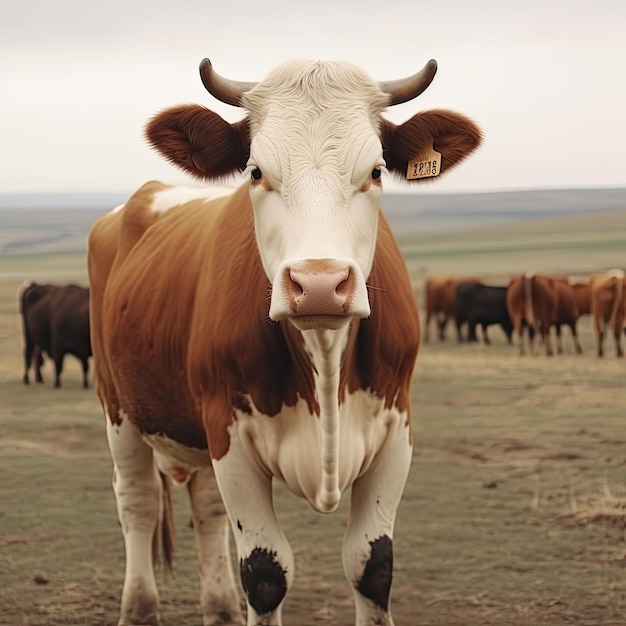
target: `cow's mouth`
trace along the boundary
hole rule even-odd
[[[352,317],[348,315],[329,315],[320,314],[316,315],[305,315],[299,316],[297,315],[288,317],[289,321],[299,330],[323,329],[334,330],[338,330],[348,324]]]

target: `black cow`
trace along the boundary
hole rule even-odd
[[[24,287],[20,295],[20,311],[23,325],[24,341],[24,367],[23,384],[29,384],[29,372],[31,365],[34,366],[36,382],[43,382],[41,371],[44,352],[55,362],[55,387],[60,387],[64,356],[70,353],[81,361],[83,373],[83,387],[88,389],[88,360],[92,355],[89,326],[89,289],[73,284],[61,286],[32,283]]]
[[[489,286],[478,283],[458,285],[456,297],[456,326],[460,337],[462,324],[468,323],[468,341],[473,342],[477,341],[476,327],[479,323],[482,327],[484,344],[490,345],[490,341],[487,332],[487,326],[495,324],[500,324],[509,342],[512,343],[513,326],[508,312],[506,299],[507,287]]]

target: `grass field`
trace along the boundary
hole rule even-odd
[[[549,359],[544,356],[520,358],[495,327],[491,332],[493,346],[434,343],[422,345],[414,380],[413,413],[416,441],[413,466],[398,517],[394,541],[395,573],[391,599],[397,626],[547,626],[567,624],[586,626],[626,624],[625,520],[626,498],[626,362],[615,359],[612,347],[603,361],[596,358],[589,319],[580,323],[584,355],[574,356],[566,335],[567,354]],[[92,390],[81,390],[79,364],[68,357],[63,389],[53,390],[51,366],[44,368],[45,385],[22,386],[21,342],[16,295],[22,280],[87,282],[83,254],[0,256],[0,626],[114,626],[117,622],[125,555],[111,488],[111,469],[100,408]],[[618,234],[603,234],[561,224],[546,241],[546,233],[512,227],[472,235],[403,242],[418,294],[425,271],[482,272],[499,280],[530,265],[537,269],[584,272],[624,264],[626,248]],[[353,624],[352,597],[342,574],[340,548],[347,512],[347,497],[336,514],[321,517],[277,485],[277,510],[296,556],[296,581],[285,602],[285,624]],[[185,493],[176,491],[177,550],[174,575],[160,580],[163,626],[201,626],[193,539]]]

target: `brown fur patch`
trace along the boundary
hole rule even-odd
[[[382,212],[379,217],[379,230],[373,267],[368,282],[371,310],[371,317],[353,322],[341,375],[341,394],[367,388],[383,400],[387,408],[395,405],[401,410],[410,411],[409,397],[411,380],[417,354],[420,334],[417,308],[404,260],[388,222]]]

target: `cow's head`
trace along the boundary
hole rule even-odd
[[[381,172],[385,169],[400,177],[407,177],[408,162],[432,148],[442,154],[440,172],[450,169],[477,148],[482,135],[475,124],[463,116],[449,111],[420,112],[399,127],[380,116],[387,106],[411,100],[427,88],[436,73],[436,62],[430,61],[420,72],[406,79],[378,84],[350,63],[294,61],[279,66],[261,83],[245,83],[228,80],[216,74],[206,58],[199,67],[204,85],[218,100],[247,109],[247,117],[233,125],[201,105],[184,105],[161,112],[150,121],[145,132],[150,143],[174,164],[205,180],[215,180],[238,171],[248,172],[259,255],[272,288],[269,316],[272,320],[290,319],[298,328],[339,327],[352,317],[368,317],[370,310],[366,281],[371,271],[377,237],[377,226],[382,190]]]

